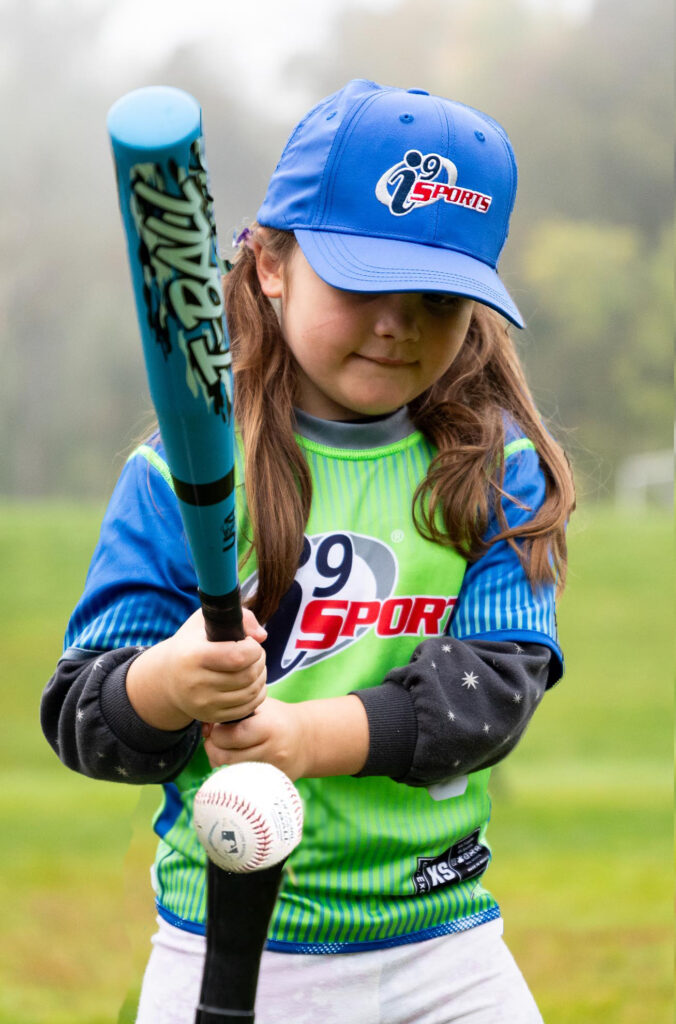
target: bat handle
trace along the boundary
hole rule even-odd
[[[215,597],[198,590],[202,607],[207,638],[210,642],[237,641],[244,639],[245,635],[243,627],[239,585],[233,591],[223,596]]]
[[[209,860],[207,866],[207,943],[200,1001],[194,1024],[254,1024],[254,1005],[261,958],[267,935],[267,931],[280,886],[284,861],[256,873],[254,877],[226,872]],[[234,641],[244,639],[239,585],[228,594],[216,597],[199,591],[207,637],[211,641]]]
[[[240,589],[238,585],[234,590],[224,596],[215,596],[199,591],[199,595],[203,612],[207,637],[211,641],[236,641],[244,639],[245,635],[242,622],[242,615],[240,595]]]
[[[227,873],[209,860],[207,867],[207,948],[201,993],[195,1024],[253,1024],[256,991],[261,958],[267,936],[267,931],[279,890],[285,861],[251,874]]]

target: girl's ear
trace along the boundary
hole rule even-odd
[[[269,298],[281,298],[283,293],[283,284],[282,265],[280,260],[272,255],[268,249],[259,241],[254,240],[252,244],[256,261],[257,274],[262,292]]]

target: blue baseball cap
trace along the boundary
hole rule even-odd
[[[462,104],[415,89],[406,90],[355,79],[313,108],[293,131],[274,172],[256,221],[261,225],[293,232],[314,273],[335,288],[360,292],[417,291],[461,294],[494,308],[520,328],[524,321],[497,273],[498,260],[506,239],[517,186],[517,168],[510,141],[501,126],[488,116]]]

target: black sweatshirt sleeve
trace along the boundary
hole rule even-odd
[[[129,667],[143,649],[135,647],[124,647],[82,660],[62,659],[44,690],[41,705],[41,724],[46,738],[66,766],[85,775],[102,780],[141,784],[164,782],[174,778],[189,761],[201,739],[201,726],[195,721],[184,729],[173,732],[156,729],[143,721],[131,705],[126,690],[126,678]]]
[[[472,640],[459,641],[449,636],[426,640],[418,646],[409,665],[390,671],[380,686],[354,692],[366,709],[370,734],[369,755],[360,776],[384,775],[413,786],[425,786],[494,765],[513,749],[524,732],[547,687],[551,650],[539,644]]]

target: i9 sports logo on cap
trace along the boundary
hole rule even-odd
[[[385,171],[376,184],[375,193],[379,201],[388,207],[393,215],[402,216],[421,206],[425,206],[441,200],[475,210],[480,213],[486,213],[491,205],[492,197],[471,189],[457,187],[458,168],[451,160],[434,153],[423,155],[418,149],[409,149],[402,160]]]

